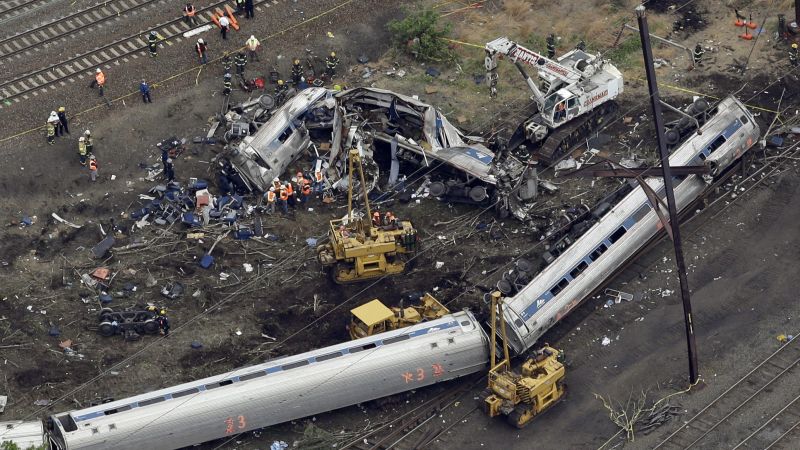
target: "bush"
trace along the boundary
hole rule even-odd
[[[390,21],[387,26],[392,35],[394,45],[418,59],[435,61],[450,60],[454,59],[455,55],[450,49],[448,43],[443,39],[449,35],[452,29],[452,24],[439,22],[440,17],[438,13],[428,9],[413,12],[409,11],[404,19]]]

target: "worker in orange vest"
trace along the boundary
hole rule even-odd
[[[189,26],[195,26],[197,22],[196,21],[196,11],[195,7],[191,3],[187,3],[183,9],[184,19]]]
[[[276,191],[279,191],[281,187],[282,183],[281,183],[279,178],[277,177],[275,177],[272,182],[272,187],[275,188]]]
[[[302,206],[305,206],[312,192],[311,181],[302,177],[301,189],[300,202]]]
[[[277,202],[281,209],[284,214],[288,214],[287,204],[289,197],[287,189],[285,185],[281,185],[279,189],[279,196]]]
[[[267,202],[266,211],[271,214],[275,212],[275,204],[277,197],[274,187],[270,187],[270,189],[264,194],[264,198]]]
[[[293,177],[292,182],[286,184],[286,190],[288,197],[287,201],[289,206],[290,206],[295,209],[296,203],[295,192],[293,186],[293,182],[297,182],[296,181]]]
[[[102,70],[98,67],[95,74],[95,78],[90,85],[90,88],[98,87],[100,96],[103,96],[104,94],[105,76]]]
[[[90,177],[92,182],[95,182],[97,177],[98,170],[98,166],[97,161],[94,155],[89,155],[89,163]]]

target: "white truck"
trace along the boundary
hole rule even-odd
[[[485,66],[493,95],[498,76],[496,71],[498,58],[502,55],[510,59],[523,75],[533,94],[531,98],[537,104],[537,112],[520,125],[507,145],[511,151],[527,141],[538,145],[538,158],[551,165],[601,126],[604,121],[617,110],[616,103],[612,101],[623,91],[623,77],[618,69],[598,54],[594,55],[577,48],[568,52],[555,61],[522,46],[504,37],[493,40],[485,45]],[[539,85],[527,75],[522,63],[537,69]]]

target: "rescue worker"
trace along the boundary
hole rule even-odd
[[[789,60],[792,66],[797,66],[798,64],[798,44],[794,42],[791,46],[791,49],[789,53]]]
[[[254,4],[253,0],[245,0],[245,6],[246,18],[253,18],[254,16]]]
[[[296,206],[296,202],[295,191],[293,187],[293,185],[290,181],[290,183],[286,183],[285,187],[287,195],[287,200],[288,206],[290,206],[293,208],[297,207]],[[294,181],[296,180],[291,180]]]
[[[170,182],[174,181],[175,177],[174,166],[172,158],[168,158],[165,163],[165,167],[164,171],[165,177],[168,182]]]
[[[266,211],[271,214],[275,213],[275,207],[277,196],[274,187],[270,187],[270,189],[266,192],[264,196],[267,202]]]
[[[224,71],[224,73],[229,74],[231,70],[231,66],[232,64],[230,56],[228,52],[225,52],[223,56],[222,63]]]
[[[197,40],[195,47],[200,59],[201,64],[205,65],[207,62],[207,45],[202,38]]]
[[[299,59],[295,59],[292,66],[291,71],[292,82],[295,86],[299,85],[300,81],[304,74],[304,71]]]
[[[283,80],[278,80],[277,84],[275,88],[275,100],[277,105],[283,104],[286,98],[286,95],[288,91],[288,87]]]
[[[243,75],[244,73],[247,62],[247,56],[242,52],[238,52],[234,59],[234,63],[236,66],[236,71],[237,75]]]
[[[61,106],[58,110],[57,114],[59,119],[59,126],[56,131],[59,132],[59,135],[63,135],[63,133],[70,134],[68,126],[68,121],[65,110],[65,107]]]
[[[87,154],[92,154],[93,152],[93,140],[91,136],[90,130],[85,130],[84,134],[86,147]]]
[[[187,24],[194,27],[197,23],[196,14],[196,10],[193,4],[188,3],[184,6],[183,11],[184,19]]]
[[[232,77],[230,73],[226,72],[223,78],[223,94],[227,96],[232,92],[232,88],[231,79]]]
[[[259,40],[253,35],[251,35],[245,44],[248,51],[248,55],[251,61],[255,61],[259,60],[257,52],[260,46]]]
[[[584,51],[586,50],[586,44],[584,40],[582,38],[577,45],[576,48],[577,50]]]
[[[383,222],[386,227],[391,227],[396,226],[396,219],[392,212],[391,211],[387,211],[384,215],[384,222]]]
[[[278,177],[275,177],[272,182],[272,187],[274,187],[278,192],[280,189],[282,184],[279,179]]]
[[[310,180],[306,178],[302,178],[300,182],[301,187],[300,190],[300,200],[301,206],[305,206],[308,200],[312,193],[312,189]]]
[[[156,31],[151,31],[149,34],[147,39],[148,43],[149,53],[151,57],[157,57],[158,47],[158,36]]]
[[[166,315],[166,309],[161,309],[156,319],[159,325],[161,332],[165,337],[169,335],[169,331],[170,327],[169,321]]]
[[[376,211],[374,211],[372,215],[372,222],[373,226],[378,227],[382,226],[380,212]]]
[[[335,71],[340,61],[338,57],[336,56],[335,52],[331,52],[329,56],[326,59],[326,67],[325,72],[331,80],[335,75]]]
[[[92,182],[95,182],[97,177],[98,171],[98,164],[95,156],[90,154],[89,157],[89,164],[90,178]]]
[[[245,0],[235,0],[236,8],[237,9],[236,14],[241,16],[244,12],[245,8]]]
[[[86,166],[86,157],[87,153],[86,142],[84,135],[79,138],[78,144],[78,148],[80,163],[82,166]]]
[[[555,114],[555,121],[561,121],[565,119],[566,117],[565,104],[562,100],[562,102],[560,102],[556,105]]]
[[[702,63],[702,58],[705,52],[705,51],[700,43],[698,43],[694,49],[693,56],[693,61],[695,65],[701,65]]]
[[[52,119],[55,112],[53,112],[46,123],[47,141],[49,145],[54,145],[55,141],[56,129],[56,123]]]
[[[221,35],[223,40],[227,40],[227,34],[229,30],[230,25],[230,21],[227,16],[223,16],[218,19]]]
[[[321,170],[315,171],[314,176],[313,192],[318,194],[323,192],[324,186],[324,179],[323,174]]]
[[[547,50],[547,56],[550,60],[551,59],[555,57],[556,49],[556,40],[554,34],[550,33],[552,34],[549,34],[546,40]]]
[[[105,76],[103,72],[100,68],[96,68],[95,78],[90,85],[90,88],[95,88],[96,86],[99,90],[99,95],[102,97],[104,94]]]
[[[289,197],[288,192],[285,185],[280,185],[279,189],[279,193],[277,203],[283,213],[284,214],[288,214],[288,209],[287,205]]]
[[[152,103],[149,84],[144,80],[142,80],[139,87],[143,100],[144,103]]]

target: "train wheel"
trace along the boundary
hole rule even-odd
[[[144,322],[144,323],[143,327],[146,334],[158,334],[159,330],[159,326],[157,322],[153,319],[149,319]]]
[[[100,324],[98,328],[98,329],[101,335],[107,337],[114,335],[114,329],[111,323],[106,321],[101,323]]]

